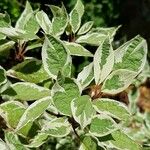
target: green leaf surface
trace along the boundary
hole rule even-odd
[[[38,23],[45,33],[48,34],[51,32],[51,28],[52,24],[47,14],[43,11],[39,11],[38,13],[37,11],[36,18],[36,19]]]
[[[7,81],[6,76],[6,72],[3,67],[0,66],[0,86],[6,83]]]
[[[100,45],[95,53],[94,58],[94,75],[96,84],[99,84],[103,82],[105,78],[109,75],[113,68],[114,60],[114,54],[113,49],[111,45],[111,42],[108,36],[101,45]]]
[[[72,115],[71,108],[71,102],[74,98],[79,96],[80,94],[80,92],[77,84],[71,79],[67,78],[62,85],[60,83],[61,88],[63,88],[63,90],[59,91],[56,92],[53,97],[53,101],[55,106],[59,111],[61,113],[65,115],[70,116]]]
[[[109,115],[114,118],[121,120],[125,120],[124,121],[128,119],[130,116],[129,112],[126,106],[120,102],[118,102],[118,101],[106,98],[101,98],[93,102],[93,106],[98,113],[101,113]]]
[[[87,125],[91,123],[92,118],[95,114],[95,111],[92,105],[91,98],[89,96],[85,95],[80,97],[79,97],[72,100],[71,105],[72,114],[74,118],[76,121],[77,122],[80,124],[81,128],[85,128]]]
[[[10,149],[11,150],[27,150],[19,140],[19,139],[16,134],[12,132],[7,132],[6,130],[5,135],[5,140]]]
[[[77,34],[80,35],[87,33],[92,27],[94,23],[93,21],[88,21],[90,22],[87,22],[84,24],[82,26],[79,30]]]
[[[103,43],[107,36],[105,34],[93,33],[88,33],[84,35],[83,35],[78,38],[77,38],[76,42],[78,43],[82,43],[95,46],[99,46],[102,42]]]
[[[32,139],[31,143],[28,145],[25,146],[32,148],[38,147],[37,148],[44,144],[48,138],[48,134],[46,133],[39,133],[33,138],[35,139]]]
[[[18,64],[9,70],[7,71],[7,75],[21,80],[23,81],[35,83],[39,83],[43,81],[48,79],[49,77],[49,76],[46,71],[45,71],[41,61],[36,59],[27,59],[25,60],[24,61],[24,62]]]
[[[44,97],[49,96],[50,96],[50,90],[46,88],[39,86],[33,83],[25,82],[18,82],[16,83],[11,85],[10,88],[6,89],[2,94],[2,96],[6,96],[8,98],[15,99],[13,100],[28,101],[37,100]]]
[[[82,71],[78,74],[77,79],[77,80],[81,85],[82,89],[86,88],[92,81],[94,78],[94,72],[93,63],[90,63],[90,64],[84,67]]]
[[[52,32],[51,34],[55,36],[59,36],[64,32],[66,27],[67,27],[68,21],[68,15],[66,10],[63,4],[61,8],[56,6],[50,5],[50,8],[53,14],[52,24],[52,28],[51,32]]]
[[[104,82],[104,83],[102,87],[102,92],[111,94],[115,94],[119,93],[127,88],[133,81],[133,80],[136,76],[137,75],[136,72],[128,70],[123,69],[119,69],[119,70],[114,71],[108,76]]]
[[[65,137],[69,134],[71,130],[71,126],[67,120],[68,119],[60,118],[56,118],[51,121],[46,123],[42,130],[42,132],[43,132],[51,136],[58,137]]]
[[[127,42],[120,47],[116,50],[114,51],[115,53],[115,61],[114,70],[121,69],[125,69],[137,72],[137,76],[139,73],[144,68],[145,62],[146,64],[147,50],[147,45],[146,40],[139,36],[136,36],[136,37]]]
[[[114,120],[110,117],[109,116],[100,114],[101,115],[96,115],[92,120],[90,127],[90,132],[89,130],[90,134],[91,134],[95,136],[100,137],[107,135],[115,131],[116,129],[117,131],[117,125]]]
[[[47,109],[51,102],[51,97],[46,97],[41,99],[37,101],[36,101],[29,106],[25,111],[20,120],[17,126],[16,131],[18,131],[22,128],[28,124],[33,122],[44,113],[45,110]]]
[[[70,55],[78,56],[93,57],[93,54],[89,51],[79,44],[70,42],[71,43],[67,42],[64,42],[64,44],[66,48],[69,52]]]
[[[17,125],[19,121],[25,110],[25,106],[21,103],[16,101],[9,101],[7,102],[6,102],[0,105],[0,109],[1,115],[5,120],[7,124],[10,128],[15,128]]]
[[[57,39],[51,35],[49,35],[49,36],[45,38],[44,44],[42,48],[42,59],[44,67],[44,68],[46,71],[50,76],[51,77],[55,79],[56,79],[57,75],[59,71],[62,71],[62,69],[66,63],[67,59],[67,53],[65,48],[61,41]]]
[[[77,0],[76,4],[73,10],[71,11],[69,15],[70,15],[70,24],[72,28],[73,33],[76,33],[79,28],[81,23],[81,19],[84,13],[84,6],[81,1],[82,0]]]

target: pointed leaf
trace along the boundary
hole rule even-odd
[[[89,51],[79,44],[75,43],[64,42],[66,49],[69,51],[70,55],[78,56],[93,57],[93,54]]]
[[[68,119],[61,118],[58,118],[54,119],[51,121],[45,124],[45,125],[42,130],[42,132],[43,132],[51,136],[58,137],[63,137],[67,136],[70,132],[71,130],[71,126],[67,120]]]
[[[52,12],[54,16],[52,20],[52,32],[51,34],[55,36],[60,36],[64,31],[67,26],[68,22],[68,15],[65,7],[64,6],[63,4],[61,8],[60,8],[56,6],[51,5],[50,7]],[[56,9],[56,13],[55,11]]]
[[[50,96],[50,90],[46,88],[41,87],[33,83],[23,82],[18,82],[16,83],[11,85],[10,88],[6,89],[2,94],[2,95],[7,97],[10,98],[17,100],[26,101],[37,100],[44,97],[49,96]]]
[[[51,102],[51,97],[46,97],[41,99],[37,101],[36,101],[29,106],[25,111],[20,120],[17,126],[16,131],[18,131],[29,123],[32,122],[34,122],[37,118],[41,116],[41,114],[43,114],[46,109],[47,109]]]
[[[67,57],[67,53],[64,46],[63,46],[62,42],[51,35],[49,35],[49,36],[45,38],[44,44],[42,48],[42,59],[44,66],[44,68],[49,75],[53,78],[56,79],[57,75],[59,71],[62,71],[62,69],[66,63]]]
[[[102,113],[112,116],[114,118],[116,118],[120,120],[124,120],[124,121],[128,119],[130,116],[129,112],[126,106],[120,102],[110,99],[105,98],[101,98],[93,102],[93,106],[97,112],[101,114]]]
[[[83,43],[95,46],[99,46],[102,42],[103,43],[107,36],[105,34],[93,33],[88,33],[86,34],[81,36],[75,41],[78,43]]]
[[[78,74],[77,80],[81,85],[82,89],[83,89],[89,85],[94,78],[94,76],[93,63],[90,63],[90,64],[84,67],[82,71]]]
[[[44,69],[41,61],[36,59],[28,59],[24,60],[24,62],[18,64],[9,70],[7,71],[7,75],[13,77],[17,78],[24,81],[35,83],[39,83],[43,81],[48,79],[49,77],[49,76],[45,70]]]
[[[50,20],[49,19],[48,15],[43,11],[39,11],[36,15],[36,19],[38,23],[45,33],[48,34],[50,33],[52,24]]]
[[[101,115],[96,115],[92,120],[90,127],[90,132],[89,130],[90,134],[91,134],[98,137],[104,136],[109,134],[113,132],[117,129],[117,125],[113,119],[110,118],[112,117],[108,117],[110,116],[99,114]]]
[[[99,84],[103,82],[104,80],[109,74],[112,70],[114,62],[114,54],[111,44],[109,37],[107,37],[104,41],[98,48],[94,56],[94,75],[96,84]]]
[[[82,0],[77,0],[77,2],[73,10],[71,11],[70,16],[70,24],[72,28],[73,33],[76,33],[79,28],[81,23],[81,19],[84,13],[84,6],[81,1]]]
[[[0,148],[3,150],[10,150],[7,144],[0,138]]]
[[[93,107],[92,104],[90,97],[86,95],[83,96],[73,99],[75,100],[72,100],[71,105],[72,114],[74,118],[76,121],[77,122],[80,124],[81,128],[85,128],[89,123],[90,125],[93,115],[95,115],[95,112]]]
[[[93,21],[88,21],[90,22],[87,22],[84,24],[83,25],[80,29],[77,34],[80,35],[87,33],[92,27],[94,23]]]
[[[25,8],[23,12],[17,22],[15,28],[20,29],[24,29],[25,21],[26,23],[26,18],[28,14],[33,13],[32,7],[31,6],[29,2],[27,0]]]
[[[108,76],[104,82],[103,86],[102,87],[102,92],[112,94],[116,94],[126,89],[133,81],[133,80],[136,76],[137,75],[136,72],[123,69],[119,69],[119,70],[114,71]]]
[[[121,69],[125,69],[137,72],[137,76],[139,73],[143,68],[146,62],[147,52],[147,44],[145,40],[141,37],[140,36],[136,36],[136,37],[127,42],[116,50],[114,51],[115,53],[115,61],[114,70]]]
[[[25,106],[21,103],[16,101],[9,101],[7,102],[6,102],[0,105],[0,109],[2,117],[4,118],[7,123],[9,127],[15,128],[17,125],[19,121],[25,110]]]

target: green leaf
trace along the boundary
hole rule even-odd
[[[16,83],[11,85],[10,88],[6,89],[2,94],[2,96],[6,96],[8,98],[15,99],[13,100],[28,101],[37,100],[44,97],[49,96],[50,96],[50,90],[46,88],[41,87],[33,83],[25,82],[18,82]]]
[[[82,89],[83,89],[89,85],[92,81],[94,78],[94,76],[93,63],[90,63],[90,64],[84,67],[82,71],[78,74],[77,80],[81,85]]]
[[[71,126],[67,120],[68,119],[60,118],[56,118],[51,121],[46,123],[42,130],[42,132],[43,132],[51,136],[58,137],[65,137],[69,134],[71,130]]]
[[[79,28],[81,23],[81,19],[84,13],[84,6],[81,1],[82,0],[77,0],[76,4],[74,8],[70,13],[70,24],[72,28],[73,33],[76,33]]]
[[[62,42],[51,35],[50,34],[47,38],[46,36],[42,49],[42,59],[44,67],[44,68],[46,71],[50,76],[51,77],[55,79],[56,79],[57,75],[59,71],[62,71],[62,69],[66,63],[67,59],[67,53],[64,46],[63,46]]]
[[[48,79],[49,77],[49,76],[45,70],[44,69],[41,61],[36,59],[28,59],[24,60],[24,62],[18,64],[9,70],[7,71],[7,75],[27,82],[38,83],[42,82],[43,81]]]
[[[61,8],[60,8],[56,6],[50,5],[50,8],[54,16],[52,20],[52,32],[51,34],[55,36],[59,36],[63,33],[64,33],[66,26],[67,28],[68,20],[68,15],[66,10],[63,4]]]
[[[32,139],[31,143],[28,145],[25,146],[32,148],[38,147],[37,148],[44,144],[48,138],[48,134],[46,133],[39,133],[33,138],[35,139]]]
[[[10,27],[11,25],[11,21],[9,16],[6,12],[5,14],[0,13],[0,27]],[[0,40],[3,39],[7,38],[6,37],[5,35],[1,34],[0,35]]]
[[[147,52],[147,45],[146,40],[139,36],[136,36],[136,37],[127,42],[116,50],[114,51],[115,53],[115,61],[114,70],[121,69],[125,69],[130,70],[136,72],[137,72],[137,76],[139,73],[143,68],[146,62]]]
[[[20,120],[17,126],[16,131],[18,131],[22,128],[28,124],[33,122],[43,114],[46,109],[47,109],[51,102],[51,97],[46,97],[41,99],[37,101],[36,101],[29,106],[25,111]]]
[[[137,74],[136,72],[123,69],[119,69],[119,70],[114,71],[108,76],[104,82],[104,83],[102,87],[102,92],[111,94],[115,94],[119,93],[124,90],[132,83],[134,78],[135,78]]]
[[[113,132],[117,129],[117,125],[114,120],[110,117],[109,116],[100,114],[101,115],[96,115],[92,120],[90,127],[90,132],[89,130],[90,134],[91,134],[95,136],[100,137],[107,135]]]
[[[125,120],[124,121],[128,119],[130,116],[129,112],[126,106],[120,102],[118,102],[118,101],[106,98],[101,98],[93,102],[93,106],[97,112],[101,114],[101,113],[109,115],[114,118],[121,120]]]
[[[9,101],[7,102],[6,102],[0,105],[0,109],[1,115],[5,120],[7,124],[10,128],[15,128],[17,125],[19,121],[25,110],[25,106],[21,103],[16,101]]]
[[[97,149],[97,144],[95,142],[91,137],[87,136],[82,140],[82,144],[80,145],[79,150],[97,150],[98,148]]]
[[[12,132],[10,132],[6,131],[5,134],[5,140],[10,149],[11,150],[27,150],[19,140],[19,137],[18,139],[17,135]]]
[[[95,46],[99,46],[102,42],[103,43],[107,36],[105,34],[93,33],[88,33],[85,35],[83,35],[79,37],[76,41],[78,43],[82,43],[91,45]]]
[[[16,24],[15,28],[20,29],[24,29],[25,23],[26,25],[26,20],[27,16],[31,13],[33,13],[32,7],[31,6],[29,2],[27,0],[25,8],[23,12],[20,17],[16,23]]]
[[[55,106],[58,110],[61,113],[65,115],[70,116],[72,115],[71,110],[71,102],[74,98],[79,96],[80,94],[79,88],[78,87],[76,83],[71,79],[67,78],[68,79],[65,79],[64,83],[60,84],[61,88],[61,90],[57,91],[54,95],[53,97],[53,101]],[[55,89],[58,90],[58,87]]]
[[[7,82],[6,73],[4,69],[4,67],[3,69],[0,65],[0,86],[6,83]]]
[[[98,48],[94,56],[94,75],[96,84],[99,84],[103,82],[105,78],[109,75],[113,68],[114,60],[114,54],[113,50],[109,37],[107,37],[104,41]]]
[[[95,114],[95,113],[94,109],[92,105],[91,98],[89,96],[85,95],[80,97],[79,97],[72,100],[71,105],[72,114],[74,118],[76,121],[77,122],[79,123],[82,129],[86,127],[87,125],[91,123],[92,118]]]
[[[114,131],[116,132],[111,133],[113,138],[114,139],[109,141],[109,142],[112,146],[113,147],[119,150],[141,150],[141,148],[139,144],[135,142],[125,134],[123,132],[119,131]]]
[[[80,35],[87,33],[92,27],[94,23],[93,21],[88,21],[90,22],[87,22],[84,24],[83,25],[80,29],[77,34]]]
[[[10,150],[7,144],[0,138],[0,146],[1,150]]]
[[[93,57],[93,54],[82,46],[80,44],[74,43],[70,42],[72,43],[66,42],[64,42],[64,44],[70,55],[78,56]]]
[[[36,19],[38,23],[43,30],[46,34],[50,34],[51,30],[52,23],[51,22],[49,19],[48,15],[43,11],[39,11],[38,13],[37,11],[36,18]]]
[[[10,52],[10,48],[11,50],[14,46],[15,42],[13,41],[7,41],[1,44],[0,45],[0,56],[8,56]]]

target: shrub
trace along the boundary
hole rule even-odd
[[[103,28],[92,28],[93,22],[89,21],[81,26],[81,19],[84,12],[84,7],[81,1],[77,0],[76,4],[72,11],[68,14],[63,4],[59,7],[51,5],[50,8],[53,14],[53,18],[51,21],[45,12],[37,10],[33,11],[28,1],[25,9],[18,20],[15,27],[11,27],[10,19],[8,14],[1,14],[0,18],[0,37],[3,42],[0,51],[3,54],[9,54],[10,50],[14,50],[15,54],[14,60],[16,65],[6,71],[1,65],[0,70],[0,91],[3,102],[0,106],[0,113],[6,126],[4,128],[4,138],[0,139],[0,144],[3,149],[17,149],[15,150],[36,148],[43,149],[78,149],[82,150],[111,149],[120,149],[137,150],[141,149],[141,145],[133,140],[126,130],[125,124],[131,118],[131,114],[126,105],[108,97],[111,95],[117,94],[123,91],[132,84],[137,76],[143,69],[146,62],[147,50],[147,45],[145,40],[139,35],[124,44],[117,49],[113,51],[112,43],[115,33],[119,27]],[[92,61],[86,66],[82,70],[77,76],[73,76],[71,72],[72,68],[72,57],[90,57]],[[42,61],[32,57],[25,57],[27,51],[41,47],[41,53]],[[95,51],[86,50],[87,45],[92,46]],[[38,32],[43,33],[42,37]]]

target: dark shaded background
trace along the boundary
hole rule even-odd
[[[147,41],[149,46],[150,46],[150,0],[83,0],[83,2],[85,6],[85,13],[83,17],[83,22],[87,21],[92,20],[95,22],[94,26],[108,27],[120,25],[122,25],[116,37],[116,39],[121,39],[125,37],[126,40],[128,40],[139,34],[144,37]],[[0,0],[0,12],[2,12],[7,11],[10,15],[12,19],[12,24],[14,24],[23,10],[25,5],[26,0]],[[29,0],[34,8],[38,8],[42,9],[50,14],[51,14],[49,9],[50,8],[45,5],[48,4],[61,5],[61,0]],[[76,0],[62,0],[63,2],[67,8],[68,12],[71,11],[71,10],[76,2]],[[149,59],[150,57],[150,51],[149,53]]]

